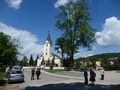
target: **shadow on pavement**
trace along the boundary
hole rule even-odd
[[[0,80],[0,86],[4,86],[8,83],[7,82],[6,80]]]
[[[12,82],[8,84],[21,84],[25,82],[25,81],[20,82],[22,81],[18,82]]]
[[[73,83],[65,84],[67,83],[63,83],[59,84],[49,84],[37,87],[33,86],[34,87],[30,87],[30,86],[25,88],[24,90],[120,90],[120,84],[114,85],[99,85],[101,84],[93,85],[86,85],[82,83]]]

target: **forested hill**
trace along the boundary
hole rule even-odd
[[[105,53],[101,54],[97,54],[92,56],[86,57],[89,58],[104,58],[108,59],[109,58],[120,57],[120,53]],[[82,60],[84,58],[77,58],[79,59],[75,59],[78,60]]]

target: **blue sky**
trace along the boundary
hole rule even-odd
[[[55,25],[56,21],[55,15],[56,17],[59,12],[59,11],[57,7],[60,5],[64,5],[66,4],[68,0],[0,0],[0,31],[12,36],[13,37],[18,39],[23,47],[24,49],[20,51],[28,56],[30,56],[32,53],[35,58],[36,58],[37,55],[41,55],[43,51],[43,45],[47,37],[48,32],[50,29],[51,38],[53,42],[54,43],[57,38],[61,36],[61,31],[56,29]],[[98,45],[94,45],[92,51],[87,52],[86,49],[82,48],[80,48],[80,53],[75,54],[75,58],[87,56],[96,54],[107,53],[116,52],[120,52],[120,9],[119,11],[120,5],[120,0],[87,0],[87,1],[89,4],[89,9],[91,16],[94,19],[90,22],[92,26],[92,27],[97,29],[96,35],[99,35],[100,37],[97,41]],[[54,44],[53,47],[53,51],[55,54],[54,48]]]

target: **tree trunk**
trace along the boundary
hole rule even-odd
[[[71,53],[70,59],[71,61],[71,66],[73,69],[74,65],[74,56],[73,58],[74,55],[72,51]]]
[[[63,58],[64,56],[62,51],[62,59],[61,63],[62,65],[61,66],[65,65],[63,63]]]

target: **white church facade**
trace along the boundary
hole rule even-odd
[[[53,61],[54,61],[54,66],[59,67],[61,66],[61,58],[55,54],[53,53],[52,52],[52,41],[50,36],[50,32],[49,32],[46,40],[44,44],[43,54],[37,61],[37,66],[45,65],[43,66],[47,67],[45,66],[50,66]]]

